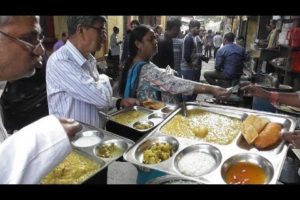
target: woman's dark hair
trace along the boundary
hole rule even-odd
[[[152,29],[150,27],[142,24],[138,26],[131,32],[129,40],[129,56],[125,63],[124,67],[122,71],[121,79],[119,85],[119,92],[120,96],[123,96],[127,80],[127,77],[129,69],[132,67],[133,61],[133,60],[137,54],[138,50],[137,46],[135,45],[135,41],[142,41],[144,36]]]

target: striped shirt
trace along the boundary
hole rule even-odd
[[[7,136],[7,132],[4,126],[3,122],[2,118],[3,119],[2,107],[0,104],[0,144],[6,139],[8,135]],[[0,81],[0,98],[4,90],[6,83],[6,81]]]
[[[3,122],[2,118],[3,120],[2,113],[2,108],[0,104],[0,144],[6,139],[8,135],[7,134],[6,130],[4,126]]]
[[[177,38],[172,38],[173,44],[174,61],[174,69],[178,71],[179,70],[180,72],[180,67],[182,56],[182,51],[183,39]]]
[[[108,77],[103,74],[99,75],[96,66],[96,59],[90,54],[87,60],[69,40],[65,45],[51,55],[47,63],[46,72],[47,94],[49,113],[58,116],[71,118],[91,125],[97,127],[103,128],[104,123],[99,117],[98,110],[106,110],[115,105],[117,99],[112,97],[112,89]]]

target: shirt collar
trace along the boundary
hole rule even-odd
[[[88,59],[86,59],[76,47],[68,40],[65,45],[67,49],[71,52],[72,52],[73,57],[76,62],[81,66],[86,62],[88,61],[92,62],[96,62],[96,61],[95,57],[90,54],[88,55]]]

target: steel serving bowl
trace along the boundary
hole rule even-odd
[[[104,134],[101,132],[97,130],[91,130],[82,132],[76,134],[72,140],[72,142],[71,142],[73,146],[81,148],[88,147],[90,147],[96,145],[100,143],[104,137]]]
[[[184,184],[182,185],[197,184],[201,184],[199,183],[198,182],[187,179],[180,177],[172,175],[167,175],[165,176],[158,177],[148,182],[147,184],[169,184],[180,185]]]
[[[187,147],[177,154],[177,155],[174,160],[174,165],[176,170],[180,173],[187,176],[196,177],[202,176],[208,174],[216,169],[220,164],[222,159],[222,155],[220,150],[212,145],[208,144],[195,144],[197,145],[192,145]]]
[[[113,140],[108,140],[103,142],[95,147],[94,150],[94,155],[98,156],[96,157],[107,158],[113,158],[121,156],[128,148],[128,144],[124,141],[119,140],[115,139],[111,139]]]
[[[150,115],[149,114],[148,119],[154,119],[159,118],[157,119],[162,119],[166,117],[166,114],[162,113],[154,113]]]
[[[244,163],[248,164],[249,163],[262,169],[264,173],[264,180],[266,180],[262,183],[261,182],[249,183],[251,184],[265,184],[269,183],[272,179],[274,174],[274,170],[273,166],[269,160],[260,155],[252,153],[241,153],[243,154],[238,154],[231,157],[224,162],[221,168],[221,174],[224,181],[225,183],[226,181],[226,176],[230,168],[238,163]],[[258,173],[253,171],[253,174],[250,169],[249,171],[249,175],[247,175],[247,181],[253,177],[255,180],[258,175]],[[243,172],[244,173],[248,173],[246,169],[242,169]],[[240,176],[238,171],[235,177],[236,177]],[[243,177],[244,177],[244,174],[243,173]]]
[[[154,127],[154,123],[151,121],[141,120],[143,121],[138,121],[133,124],[133,126],[135,129],[142,130],[148,130]]]
[[[138,146],[134,154],[135,156],[135,158],[138,162],[143,163],[144,159],[144,152],[147,150],[152,149],[150,148],[158,144],[167,144],[171,145],[171,148],[170,157],[177,151],[179,147],[179,143],[178,140],[173,137],[169,136],[163,136],[162,135],[152,138],[150,138],[148,139]],[[163,159],[162,163],[164,161]],[[156,164],[158,164],[157,162]]]
[[[163,108],[162,108],[161,112],[168,114],[171,112],[173,112],[176,108],[176,106],[172,106],[170,105],[168,106],[167,106]]]

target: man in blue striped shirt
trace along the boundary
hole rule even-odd
[[[51,55],[47,63],[46,75],[48,104],[49,108],[49,113],[58,116],[70,117],[96,127],[103,128],[104,123],[99,117],[98,110],[104,111],[115,106],[117,102],[123,106],[132,106],[138,103],[136,99],[125,99],[117,101],[117,99],[112,97],[113,91],[108,76],[103,74],[99,75],[96,66],[96,60],[90,53],[101,49],[101,45],[106,39],[106,18],[102,16],[70,16],[67,21],[68,25],[69,39],[65,45]]]

